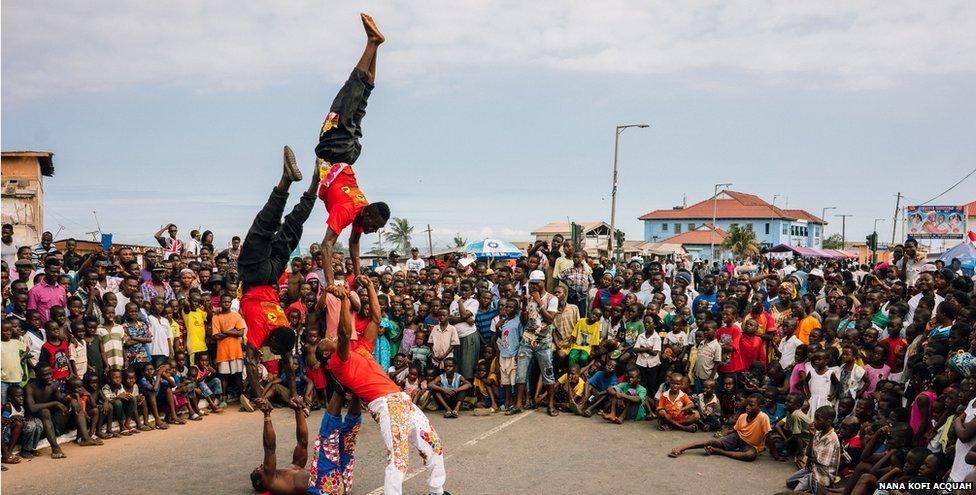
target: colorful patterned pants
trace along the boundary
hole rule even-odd
[[[361,415],[353,416],[347,415],[344,421],[341,417],[331,415],[327,411],[323,417],[318,436],[315,442],[311,465],[309,469],[310,481],[307,493],[311,495],[344,495],[352,490],[353,473],[355,460],[354,453],[356,441],[361,425]]]
[[[407,471],[410,445],[412,442],[418,450],[428,472],[428,490],[430,494],[439,495],[443,493],[443,486],[446,480],[442,446],[438,437],[425,414],[411,401],[409,396],[401,392],[387,395],[374,400],[367,405],[373,418],[379,425],[381,435],[388,450],[388,464],[385,471],[384,494],[389,495],[400,495],[402,491],[402,481]]]

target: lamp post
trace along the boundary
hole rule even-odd
[[[615,251],[613,246],[615,234],[616,199],[618,180],[618,159],[619,137],[622,132],[628,128],[634,127],[643,128],[649,127],[649,124],[642,123],[638,124],[617,125],[615,128],[615,137],[612,184],[612,200],[611,213],[610,232],[608,238],[608,255],[616,260]]]
[[[714,246],[715,245],[714,238],[716,226],[717,206],[717,194],[720,187],[730,187],[733,183],[720,183],[714,185],[713,204],[713,213],[711,229],[709,234],[710,240],[710,251],[711,261],[715,261],[716,256]]]
[[[823,241],[826,237],[825,232],[825,224],[826,226],[825,214],[827,210],[836,210],[838,207],[822,207],[822,213],[820,218],[823,223],[821,226],[821,249],[823,246]]]

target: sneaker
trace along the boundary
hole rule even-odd
[[[294,182],[299,182],[303,179],[302,173],[299,169],[293,152],[290,147],[286,145],[283,151],[283,166],[285,174]]]
[[[250,412],[254,412],[255,409],[248,398],[242,395],[240,397],[240,406],[243,411]]]

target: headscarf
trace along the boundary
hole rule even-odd
[[[947,363],[947,366],[961,376],[966,377],[970,376],[972,368],[976,362],[976,358],[968,352],[961,351],[950,357]]]
[[[795,279],[797,283],[795,290],[797,290],[798,294],[795,298],[806,294],[807,290],[808,282],[808,276],[806,272],[798,270],[790,274],[788,278]]]
[[[796,286],[793,282],[789,281],[785,281],[780,284],[780,288],[788,288],[791,294],[790,301],[795,301],[799,296],[797,291]]]

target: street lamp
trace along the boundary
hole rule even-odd
[[[880,220],[882,222],[886,220],[885,218],[877,218],[875,219],[874,220],[873,233],[877,234],[877,224]]]
[[[837,214],[834,216],[842,218],[842,249],[846,249],[846,218],[854,215],[850,214]]]
[[[713,259],[710,261],[715,261],[714,237],[716,227],[717,205],[717,194],[720,187],[730,187],[733,183],[722,183],[718,184],[715,184],[713,198],[713,212],[712,223],[709,238],[710,236],[710,254]]]
[[[822,207],[821,221],[824,223],[821,226],[821,240],[825,239],[825,224],[826,226],[825,214],[827,210],[836,210],[838,207]],[[821,245],[822,248],[822,242]]]
[[[619,136],[625,130],[632,127],[645,128],[649,127],[649,124],[643,123],[638,124],[616,125],[615,130],[614,159],[613,164],[612,191],[612,200],[610,230],[610,234],[608,238],[608,254],[616,260],[615,252],[613,245],[615,233],[616,198],[618,179],[618,158]]]

